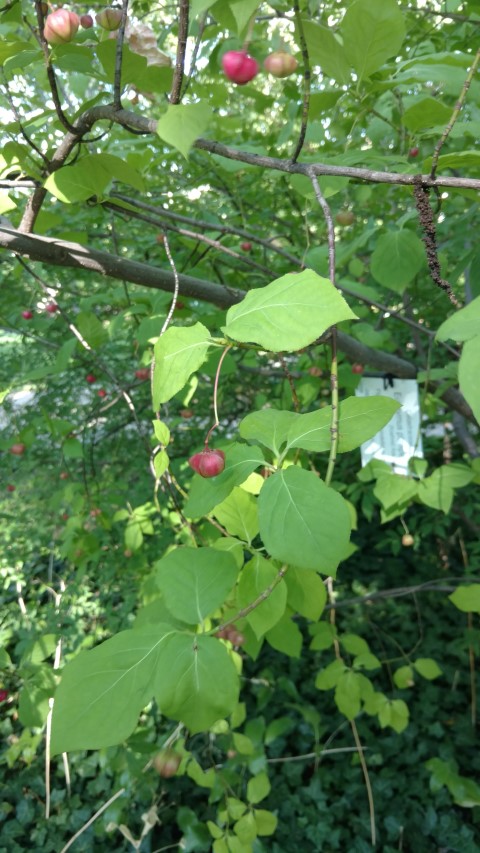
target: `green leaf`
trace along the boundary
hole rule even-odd
[[[161,444],[165,446],[169,444],[170,438],[170,431],[166,424],[159,420],[155,420],[151,423],[153,423],[155,439]]]
[[[255,804],[260,802],[270,793],[271,787],[270,781],[266,773],[262,771],[255,776],[254,778],[250,779],[247,785],[247,799],[249,803]]]
[[[93,313],[81,311],[75,318],[75,323],[80,333],[92,349],[98,349],[108,341],[108,333],[99,319]]]
[[[288,603],[291,608],[307,619],[318,620],[325,606],[327,597],[325,585],[318,574],[291,567],[285,575],[285,580],[288,591]]]
[[[311,62],[320,65],[324,77],[330,77],[334,79],[340,84],[349,84],[351,77],[350,67],[343,48],[331,29],[304,19],[302,25],[309,56]]]
[[[213,108],[204,102],[185,104],[170,104],[165,114],[159,120],[157,126],[157,135],[171,146],[175,148],[187,159],[190,150],[196,139],[202,136],[209,125],[213,115]]]
[[[177,634],[170,639],[168,646],[168,654],[162,656],[155,680],[155,697],[163,714],[184,723],[192,734],[206,730],[216,722],[232,713],[238,700],[239,682],[237,671],[224,645],[217,639],[201,635]]]
[[[478,422],[480,423],[480,391],[478,381],[478,376],[480,361],[480,334],[478,336],[469,340],[464,344],[459,364],[458,374],[460,389],[471,408]]]
[[[441,466],[435,470],[431,476],[424,479],[417,484],[417,495],[420,501],[430,507],[441,510],[445,513],[449,512],[453,499],[454,493],[454,489],[467,485],[474,478],[474,472],[466,466],[456,463]]]
[[[396,0],[354,0],[347,10],[340,27],[340,33],[343,39],[345,55],[355,69],[360,81],[368,77],[380,68],[389,58],[397,55],[405,37],[405,27],[403,15],[397,4]]]
[[[433,680],[442,674],[442,671],[434,659],[428,658],[417,658],[413,664],[415,670],[424,678],[428,680]]]
[[[172,615],[189,624],[201,624],[205,618],[220,606],[231,591],[237,579],[238,569],[234,558],[231,554],[208,547],[195,548],[177,547],[156,563],[155,580]]]
[[[334,576],[339,562],[344,558],[349,541],[351,522],[348,507],[341,495],[325,485],[313,472],[293,466],[274,474],[264,482],[258,500],[260,533],[268,553],[282,562],[305,569],[311,569]]]
[[[390,231],[379,238],[371,258],[371,272],[374,278],[382,285],[396,292],[401,294],[425,264],[425,250],[419,236],[406,229],[394,231]]]
[[[478,584],[471,584],[459,586],[452,594],[448,596],[449,600],[460,610],[467,613],[471,612],[480,613],[480,583]]]
[[[51,174],[45,182],[44,187],[54,196],[65,203],[72,203],[103,195],[104,191],[113,178],[132,186],[141,192],[145,189],[143,180],[139,173],[120,158],[110,154],[90,154],[82,157],[78,162],[68,166],[63,166]]]
[[[235,486],[229,496],[214,508],[213,514],[224,528],[233,536],[237,536],[244,541],[250,544],[259,531],[257,500],[253,495]]]
[[[253,15],[258,10],[258,0],[229,0],[228,4],[237,25],[237,32],[239,35],[244,31]]]
[[[345,670],[341,675],[336,685],[334,698],[337,706],[341,713],[349,720],[353,720],[358,714],[361,708],[361,691],[359,678],[358,674],[349,670]]]
[[[291,657],[300,658],[303,641],[303,637],[298,625],[294,622],[289,614],[284,614],[280,620],[266,634],[266,638],[269,644],[275,649]]]
[[[408,666],[402,666],[394,672],[393,677],[394,682],[396,686],[400,689],[405,689],[414,685],[414,673],[412,667]]]
[[[390,701],[386,698],[380,709],[378,715],[380,724],[382,728],[389,726],[394,729],[397,733],[400,733],[407,727],[409,719],[409,708],[403,700],[396,700]]]
[[[169,400],[184,387],[192,374],[198,370],[205,360],[210,346],[210,334],[207,328],[199,322],[189,327],[169,327],[155,344],[155,363],[153,377],[153,407],[156,411],[161,404]]]
[[[82,652],[67,664],[63,670],[60,684],[56,692],[52,722],[52,754],[81,749],[97,749],[117,744],[127,738],[134,730],[141,710],[147,704],[154,692],[154,677],[162,655],[173,633],[171,626],[161,624],[154,627],[121,632],[92,650]]]
[[[312,343],[331,326],[343,320],[356,318],[339,292],[328,279],[322,278],[312,271],[307,269],[300,273],[292,273],[285,275],[262,288],[250,290],[242,301],[227,311],[227,323],[222,329],[232,340],[255,343],[270,351],[295,351]]]
[[[292,424],[297,421],[299,416],[295,412],[273,409],[262,409],[264,410],[250,413],[240,422],[239,429],[240,434],[244,439],[257,441],[273,451],[277,457],[280,453],[281,447],[286,441],[289,430]]]
[[[276,830],[278,822],[278,818],[272,812],[265,810],[254,810],[255,822],[256,820],[257,834],[260,836],[266,836],[273,835]]]
[[[415,101],[402,115],[402,122],[411,132],[415,133],[420,130],[438,125],[447,124],[451,116],[452,110],[451,106],[448,106],[436,99],[431,97],[427,97]]]
[[[259,555],[257,555],[245,565],[240,576],[237,594],[239,608],[243,609],[251,604],[270,587],[277,577],[279,571],[270,562]],[[287,598],[287,588],[282,578],[276,585],[265,600],[258,604],[256,608],[249,613],[246,618],[258,638],[262,636],[279,621],[285,610]]]
[[[393,472],[382,474],[378,479],[373,492],[386,511],[398,504],[402,505],[411,501],[417,495],[418,487],[417,482],[402,475],[395,474]]]
[[[441,325],[436,334],[436,340],[445,341],[449,339],[460,342],[466,341],[476,336],[480,336],[480,296],[478,296],[463,308],[457,311],[451,316]]]
[[[74,459],[83,458],[83,448],[81,443],[78,439],[74,438],[67,438],[62,445],[62,452],[65,458]]]
[[[264,464],[264,458],[260,448],[252,447],[242,444],[234,444],[226,450],[225,470],[211,480],[197,475],[193,478],[188,499],[185,504],[184,511],[187,518],[198,518],[209,513],[229,495],[235,486],[241,485],[256,468]]]
[[[340,403],[339,410],[339,433],[338,452],[347,452],[358,447],[364,442],[371,438],[389,422],[395,413],[400,407],[400,403],[393,399],[381,396],[350,397]],[[331,407],[326,407],[315,412],[297,416],[288,433],[287,442],[287,448],[298,447],[313,452],[329,451],[331,440]]]
[[[355,634],[347,634],[349,633],[340,635],[339,640],[344,649],[351,655],[359,655],[370,652],[367,642],[361,637]]]

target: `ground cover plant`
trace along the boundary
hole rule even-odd
[[[0,851],[174,850],[248,853],[332,850],[476,851],[480,848],[477,725],[479,502],[480,255],[478,246],[480,2],[465,2],[191,0],[81,5],[8,0],[0,9],[1,113],[0,191],[1,607],[0,681],[2,802]],[[402,467],[378,457],[387,436],[409,457]],[[410,414],[418,391],[421,412],[410,435],[400,413]],[[364,450],[380,434],[376,455]]]

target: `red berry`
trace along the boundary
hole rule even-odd
[[[13,484],[8,484],[6,488],[8,492],[14,492],[16,488]]]
[[[96,21],[99,26],[109,31],[115,31],[119,29],[122,17],[122,13],[120,9],[107,8],[103,10],[98,14],[96,16]]]
[[[46,18],[44,28],[44,35],[47,42],[52,45],[59,45],[71,42],[76,34],[80,24],[80,20],[76,13],[67,11],[66,9],[60,8],[53,12]]]
[[[238,85],[244,85],[254,78],[258,74],[259,68],[258,62],[244,51],[227,51],[222,58],[222,67],[227,78]]]
[[[409,157],[415,158],[418,156],[419,152],[419,148],[417,147],[412,147],[409,151]]]
[[[243,242],[240,244],[240,248],[244,251],[246,252],[250,252],[252,248],[252,246],[251,242]]]
[[[21,315],[23,319],[28,320],[32,319],[33,317],[33,312],[29,310],[25,310],[24,312],[23,310]]]
[[[276,51],[265,58],[264,65],[265,69],[274,76],[278,78],[284,78],[295,72],[298,65],[297,60],[292,55],[285,51]]]
[[[310,367],[308,370],[309,375],[313,377],[320,377],[323,375],[323,371],[320,367],[313,365],[315,366]]]
[[[59,309],[59,306],[54,302],[50,303],[49,303],[45,306],[45,310],[49,313],[52,314],[56,313]]]
[[[23,455],[26,449],[26,445],[23,443],[15,443],[17,444],[13,444],[10,448],[10,452],[14,455]]]
[[[135,371],[135,377],[138,379],[142,381],[147,381],[150,377],[150,372],[149,368],[140,368]]]
[[[93,19],[91,15],[87,14],[80,16],[80,23],[83,28],[89,28],[93,27]]]
[[[193,455],[188,461],[190,466],[201,476],[205,478],[210,478],[218,475],[224,470],[225,464],[225,455],[223,451],[219,450],[211,450],[207,448],[201,452]]]
[[[194,412],[190,409],[181,409],[179,413],[181,417],[185,419],[189,419],[194,416]]]
[[[7,700],[9,695],[9,694],[8,690],[4,689],[1,689],[0,692],[0,702],[3,702]]]
[[[92,384],[96,382],[97,381],[95,375],[91,374],[88,374],[86,377],[86,382],[90,384]]]
[[[64,520],[68,520],[69,516],[67,513],[63,513],[62,515],[62,519]]]
[[[357,374],[362,374],[364,371],[364,367],[363,365],[358,363],[354,363],[352,366],[352,373]]]
[[[101,398],[105,398],[107,395],[107,393],[105,389],[99,389],[97,393],[97,395]]]
[[[60,478],[61,480],[65,480],[69,478],[69,476],[68,472],[64,471],[63,470],[60,474]]]

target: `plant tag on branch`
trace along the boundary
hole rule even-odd
[[[422,439],[420,429],[420,407],[417,380],[380,377],[369,378],[363,377],[356,390],[356,395],[360,397],[381,396],[392,398],[399,402],[401,406],[391,419],[387,425],[372,438],[361,445],[362,467],[373,459],[379,459],[392,465],[394,473],[407,475],[409,461],[412,456],[423,457]]]

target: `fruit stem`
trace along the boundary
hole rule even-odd
[[[228,345],[224,350],[219,360],[215,377],[214,388],[214,397],[213,401],[214,413],[214,423],[206,435],[204,447],[208,449],[209,440],[212,433],[219,425],[219,420],[217,404],[218,386],[221,368],[224,358],[233,345]]]
[[[248,26],[245,38],[243,45],[241,49],[243,53],[248,53],[249,45],[252,38],[253,31],[256,19],[256,15],[259,7],[257,7],[251,17]]]

